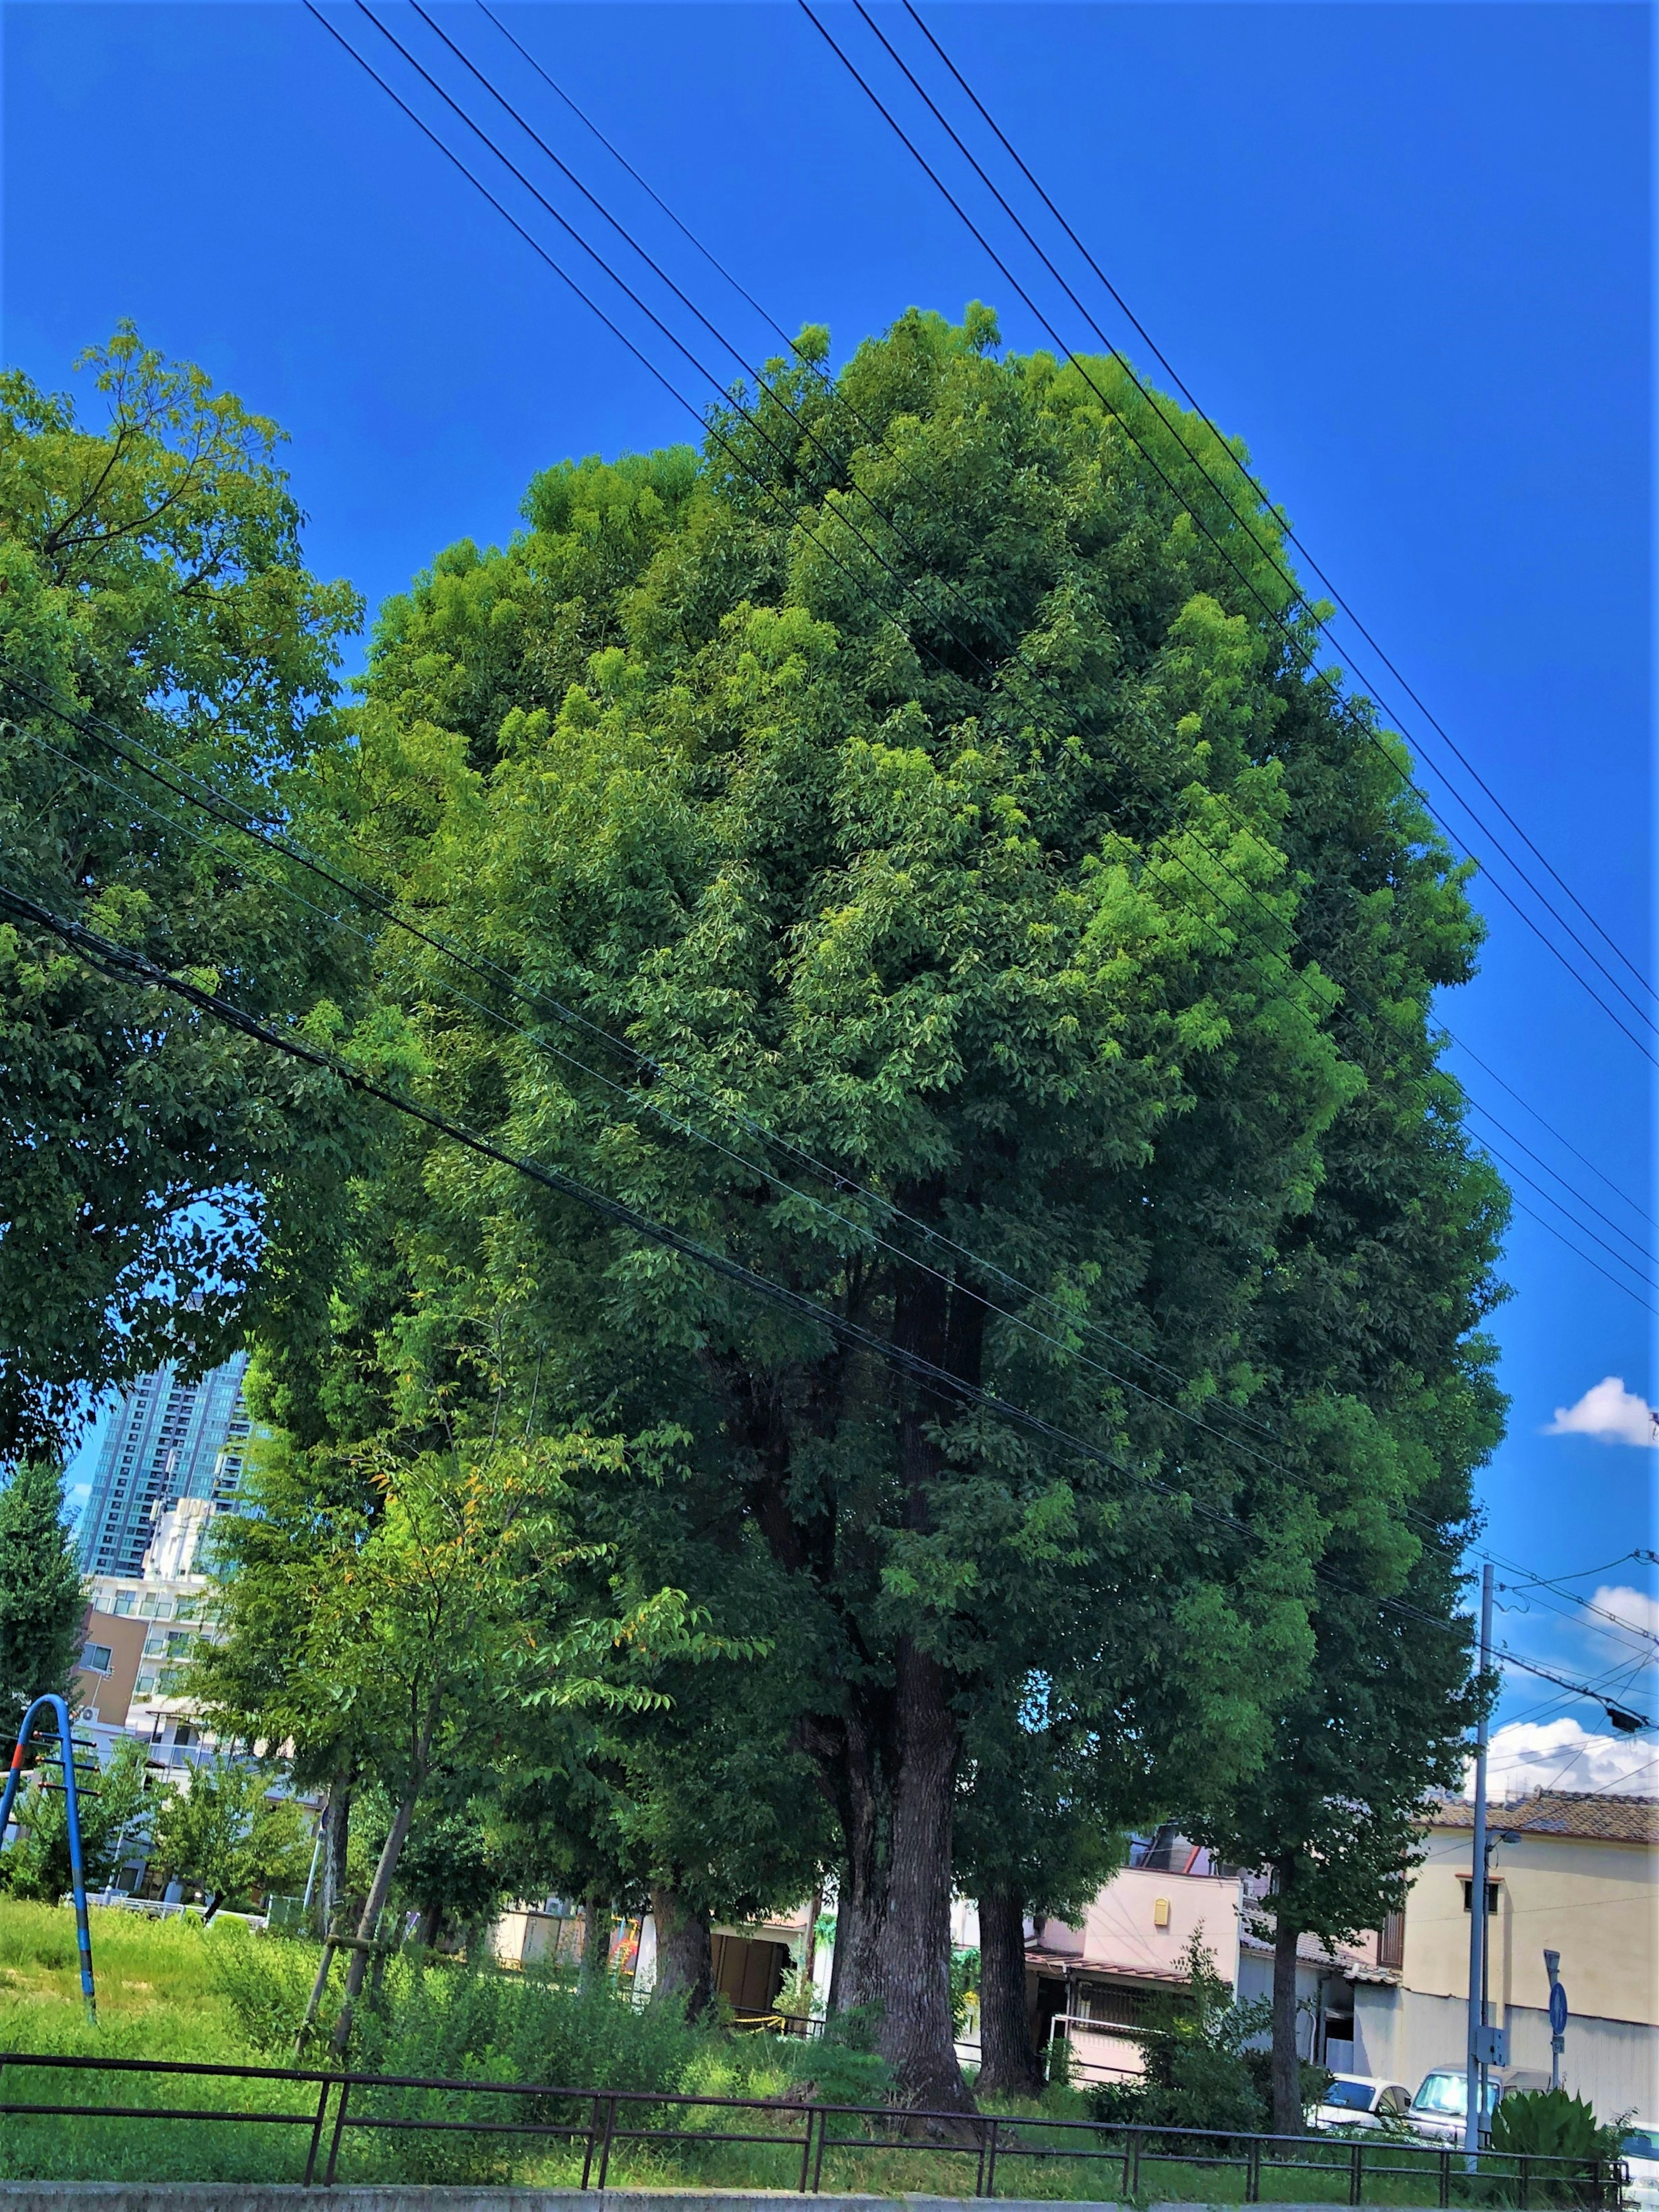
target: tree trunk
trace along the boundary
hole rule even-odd
[[[1027,2008],[1023,1903],[1017,1892],[983,1887],[978,1901],[980,1935],[980,2008],[981,2065],[976,2086],[978,2094],[1020,2096],[1038,2093],[1043,2086],[1043,2067],[1031,2043]]]
[[[1273,2131],[1283,2135],[1301,2134],[1304,2127],[1297,2036],[1297,1949],[1299,1932],[1289,1907],[1288,1896],[1281,1896],[1275,1922],[1273,1960],[1272,2054]]]
[[[927,2108],[970,2112],[974,2107],[957,2058],[950,1984],[954,1795],[960,1735],[944,1668],[906,1638],[901,1641],[896,1656],[897,1759],[890,1794],[890,1843],[884,1870],[884,1903],[874,1980],[880,2014],[876,2047],[891,2065],[906,2097]]]
[[[847,1857],[838,1901],[832,2008],[843,2014],[871,2007],[876,2049],[893,2067],[898,2095],[912,2106],[968,2115],[975,2110],[955,2054],[950,1990],[950,1909],[952,1890],[952,1819],[961,1734],[954,1703],[966,1686],[914,1637],[903,1634],[880,1653],[879,1664],[848,1669],[838,1712],[804,1724],[801,1741],[839,1817]],[[803,1516],[788,1494],[792,1437],[774,1396],[746,1388],[738,1396],[736,1425],[754,1462],[751,1507],[775,1559],[788,1574],[813,1575],[834,1529],[817,1507]],[[945,1374],[977,1384],[981,1369],[985,1304],[971,1290],[932,1274],[904,1271],[894,1288],[893,1342]],[[902,1526],[922,1534],[932,1528],[933,1491],[944,1469],[939,1435],[961,1416],[961,1402],[949,1389],[915,1378],[900,1386],[895,1456]],[[940,1191],[907,1194],[907,1210],[925,1217],[939,1209]],[[862,1649],[860,1623],[849,1616],[849,1641]]]
[[[328,1794],[327,1826],[321,1867],[320,1926],[325,1936],[332,1931],[335,1916],[344,1899],[353,1781],[349,1768],[343,1771],[331,1784]]]
[[[578,1978],[578,1991],[585,1993],[600,1985],[608,1960],[611,1917],[611,1900],[601,1896],[589,1895],[583,1899],[584,1927]]]
[[[335,2051],[342,2055],[347,2048],[357,1999],[362,1992],[369,1956],[368,1946],[375,1940],[382,1911],[387,1901],[400,1853],[411,1825],[421,1784],[418,1778],[411,1781],[399,1805],[379,1859],[357,1929],[357,1942],[349,1956],[342,2007],[331,2039]]]
[[[697,2021],[707,2010],[714,1995],[709,1914],[690,1906],[672,1887],[652,1887],[649,1904],[656,1934],[657,1960],[653,2002],[673,2005],[687,2021]]]

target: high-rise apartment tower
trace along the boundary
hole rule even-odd
[[[241,1394],[247,1355],[240,1352],[195,1383],[182,1382],[170,1364],[141,1379],[124,1398],[100,1450],[81,1528],[79,1553],[82,1570],[91,1576],[138,1576],[160,1513],[187,1498],[203,1500],[218,1510],[234,1503],[249,1424]]]

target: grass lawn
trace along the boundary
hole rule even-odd
[[[240,1956],[241,1980],[269,1972],[289,2002],[314,1972],[318,1947],[176,1917],[161,1923],[120,1911],[93,1911],[92,1937],[99,2016],[95,2027],[83,2020],[71,1912],[0,1897],[0,2051],[266,2065],[287,2063],[280,2033],[250,2029],[228,1991],[227,1960]],[[26,2069],[0,2069],[0,2100],[81,2106],[70,2116],[0,2121],[0,2178],[297,2182],[303,2175],[317,2092],[300,2083],[213,2081]],[[761,2111],[674,2112],[667,2105],[618,2108],[617,2126],[683,2126],[700,2136],[726,2130],[780,2138],[756,2143],[613,2143],[607,2179],[613,2186],[794,2189],[800,2184],[802,2116],[786,2101],[801,2096],[814,2048],[766,2038],[676,2030],[688,2053],[672,2075],[612,2074],[642,2087],[671,2078],[687,2094],[772,2100]],[[584,2145],[473,2131],[449,2134],[346,2130],[337,2174],[341,2181],[495,2182],[569,2187],[580,2182]],[[1061,2200],[1124,2198],[1121,2136],[1071,2135],[1051,2122],[1085,2115],[1080,2097],[1055,2088],[1040,2107],[1004,2108],[996,2185],[1000,2194]],[[873,2149],[836,2141],[874,2131],[868,2119],[833,2120],[821,2172],[826,2191],[971,2196],[980,2164],[978,2146],[903,2140],[892,2123],[890,2142]],[[483,2121],[524,2116],[528,2100],[441,2093],[354,2090],[349,2109],[362,2115]],[[1212,2166],[1144,2158],[1133,2198],[1243,2203],[1246,2181],[1242,2160]],[[1348,2144],[1319,2138],[1307,2147],[1316,2170],[1262,2171],[1262,2201],[1347,2203]],[[1437,2157],[1402,2147],[1378,2154],[1421,2166],[1421,2178],[1366,2173],[1364,2202],[1431,2207],[1437,2202]],[[386,2069],[545,2081],[547,2073],[475,2057],[457,2064],[434,2057]],[[91,2104],[188,2105],[204,2117],[179,2122],[94,2118],[83,2108]],[[1459,2208],[1516,2203],[1515,2190],[1454,2173],[1450,2196]],[[592,2107],[547,2102],[532,2115],[544,2124],[587,2127]],[[611,2039],[652,2041],[653,2024],[604,2009]],[[260,2124],[215,2124],[210,2113],[230,2108],[273,2116]],[[1068,2155],[1085,2144],[1114,2153],[1099,2160]]]

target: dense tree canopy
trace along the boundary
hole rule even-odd
[[[193,369],[167,365],[125,328],[87,361],[108,411],[101,427],[83,426],[69,396],[43,393],[19,372],[0,374],[0,853],[9,888],[169,965],[221,982],[247,1007],[301,1018],[348,998],[362,949],[278,888],[256,849],[116,757],[100,726],[174,779],[202,775],[235,805],[280,820],[289,786],[337,735],[326,718],[339,636],[358,620],[352,592],[312,579],[300,562],[298,513],[276,459],[279,432]],[[264,1256],[264,1291],[283,1297],[282,1242],[326,1221],[337,1091],[146,990],[95,975],[48,935],[0,921],[0,1456],[59,1446],[82,1391],[132,1377],[167,1358],[208,1361],[234,1340],[256,1263]]]
[[[556,467],[531,486],[525,532],[503,550],[453,547],[380,623],[352,765],[318,784],[386,890],[495,964],[495,981],[385,936],[380,983],[407,1023],[411,1079],[448,1111],[773,1279],[910,1357],[908,1371],[498,1167],[403,1131],[357,1188],[331,1341],[272,1339],[270,1405],[308,1443],[382,1419],[365,1346],[419,1342],[430,1370],[489,1376],[472,1402],[535,1433],[598,1431],[628,1441],[583,1486],[579,1532],[707,1604],[738,1590],[790,1639],[791,1738],[837,1820],[848,2001],[872,2003],[907,2092],[954,2101],[946,1920],[963,1732],[984,1698],[1101,1663],[1093,1726],[1126,1759],[1161,1701],[1207,1749],[1202,1794],[1217,1798],[1268,1752],[1273,1714],[1309,1670],[1316,1568],[1328,1546],[1396,1589],[1412,1571],[1413,1498],[1452,1526],[1495,1419],[1480,1322],[1498,1198],[1464,1146],[1455,1088],[1437,1077],[1428,994],[1468,974],[1477,933],[1449,857],[1406,793],[1367,711],[1307,678],[1271,515],[1245,532],[1115,364],[997,357],[994,323],[975,309],[960,329],[913,313],[829,380],[804,353],[714,422],[705,450]],[[983,1386],[1083,1441],[1082,1453],[1005,1421],[971,1394]],[[1225,468],[1212,434],[1183,418],[1181,437]]]

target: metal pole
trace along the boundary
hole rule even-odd
[[[1561,2086],[1561,2062],[1565,2049],[1565,2034],[1556,2031],[1553,2017],[1551,2046],[1551,2090],[1558,2090]],[[1559,1983],[1559,1951],[1546,1948],[1543,1953],[1548,1982],[1552,1994],[1552,2008],[1553,2003],[1553,1993]]]
[[[1470,1905],[1471,1921],[1468,2011],[1466,2150],[1475,2154],[1480,2149],[1485,2069],[1480,2057],[1486,2027],[1485,1978],[1486,1940],[1487,1780],[1489,1716],[1483,1706],[1477,1730]],[[1490,1669],[1494,1571],[1490,1562],[1483,1568],[1480,1644],[1480,1673],[1483,1678]]]
[[[54,1717],[58,1727],[61,1763],[64,1770],[67,1832],[83,2006],[88,2021],[96,2023],[96,2005],[82,1856],[72,1723],[65,1699],[52,1692],[37,1698],[24,1713],[0,1801],[0,1838],[3,1836],[17,1798],[27,1749],[37,1717],[45,1711]]]

